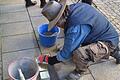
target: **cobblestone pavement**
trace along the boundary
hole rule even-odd
[[[97,7],[109,20],[110,21],[112,22],[115,27],[116,25],[117,30],[119,30],[120,30],[120,0],[95,0],[94,2]],[[118,31],[118,32],[119,32],[120,31]]]
[[[58,42],[54,47],[47,49],[49,48],[44,48],[40,46],[39,41],[39,39],[37,29],[38,26],[43,23],[48,23],[48,22],[41,14],[41,10],[39,7],[39,0],[37,0],[38,4],[35,6],[31,7],[27,9],[24,6],[24,0],[0,0],[0,80],[8,80],[8,74],[7,69],[9,64],[13,61],[19,58],[25,57],[29,57],[33,59],[39,54],[42,52],[43,53],[47,53],[45,54],[52,52],[51,56],[52,55],[54,55],[56,47],[59,47],[63,45],[63,38],[59,38],[58,41]],[[120,65],[116,65],[115,62],[116,61],[112,58],[109,59],[111,60],[101,62],[99,63],[92,64],[88,69],[86,73],[79,79],[81,80],[119,80],[120,78]],[[108,18],[108,19],[115,27],[119,34],[120,34],[120,0],[94,0],[95,7]],[[60,64],[55,65],[57,70],[58,74],[62,74],[58,77],[62,77],[67,74],[68,74],[70,70],[75,69],[73,68],[75,67],[68,63],[68,65]],[[43,72],[40,72],[41,78],[45,80],[50,80],[46,78],[50,77],[49,76],[48,73],[46,69],[39,69]],[[63,37],[63,35],[62,30],[59,37]],[[72,2],[68,1],[68,5],[69,4]]]

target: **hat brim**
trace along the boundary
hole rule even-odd
[[[66,2],[68,1],[65,0],[60,0],[60,2],[59,2],[62,6],[62,7],[56,18],[49,22],[48,29],[48,31],[52,29],[56,24],[61,17],[64,11],[66,6]]]

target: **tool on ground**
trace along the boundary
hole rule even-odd
[[[23,74],[21,69],[19,68],[18,67],[19,77],[20,75],[20,80],[25,80],[24,74]]]
[[[9,65],[8,69],[8,73],[10,77],[11,80],[37,80],[39,72],[39,69],[35,61],[32,59],[28,57],[25,57],[18,59],[14,61]]]

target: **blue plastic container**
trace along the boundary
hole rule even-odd
[[[60,28],[58,27],[53,27],[49,32],[56,33],[55,35],[50,35],[48,36],[43,33],[48,32],[48,25],[49,24],[42,24],[38,26],[39,40],[40,44],[44,47],[51,47],[55,45],[57,37],[60,32]]]

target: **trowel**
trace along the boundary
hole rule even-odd
[[[19,77],[20,75],[20,80],[25,80],[25,78],[21,69],[19,68],[18,67]]]

